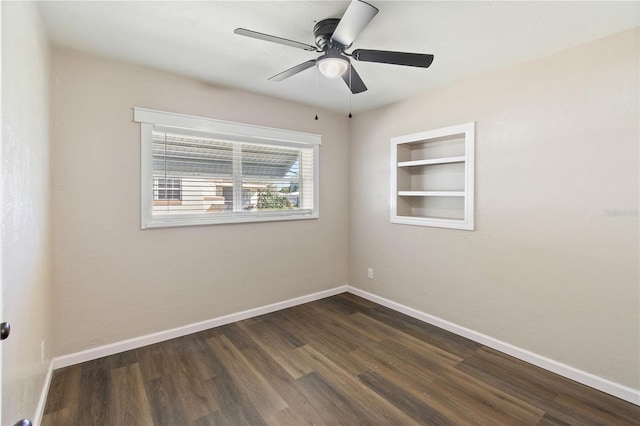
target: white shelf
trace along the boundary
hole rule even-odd
[[[468,230],[474,230],[474,158],[475,122],[407,135],[391,138],[391,223]],[[438,167],[427,167],[433,165],[442,165]],[[449,190],[455,188],[460,190]]]
[[[427,197],[465,197],[465,191],[398,191],[397,194],[399,196]]]
[[[398,162],[397,167],[411,167],[431,165],[445,164],[454,163],[458,163],[465,162],[467,156],[455,156],[457,157],[438,158],[434,159],[420,160],[408,161]]]

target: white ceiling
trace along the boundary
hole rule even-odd
[[[348,1],[215,1],[82,2],[53,1],[38,3],[53,44],[172,72],[213,84],[241,89],[347,113],[349,109],[349,92],[343,81],[316,77],[316,69],[310,69],[282,82],[267,81],[268,77],[314,57],[315,53],[235,35],[232,30],[241,27],[314,45],[313,26],[317,20],[341,16],[348,5]],[[527,2],[379,1],[371,0],[380,11],[354,42],[352,49],[358,48],[428,53],[436,55],[433,65],[427,69],[373,63],[355,62],[355,67],[370,90],[352,97],[353,113],[360,112],[391,103],[457,80],[533,59],[640,25],[639,2]]]

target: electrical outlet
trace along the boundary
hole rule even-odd
[[[367,278],[369,279],[373,279],[373,270],[372,268],[368,268],[367,271]]]

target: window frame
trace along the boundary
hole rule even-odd
[[[322,135],[218,120],[201,117],[134,107],[134,122],[141,123],[141,180],[141,229],[167,227],[274,221],[313,219],[319,218],[319,149]],[[313,158],[313,209],[257,212],[244,212],[236,211],[222,215],[196,216],[186,218],[174,216],[153,216],[154,193],[153,188],[153,128],[180,132],[187,135],[220,139],[232,143],[252,143],[275,146],[312,149]]]

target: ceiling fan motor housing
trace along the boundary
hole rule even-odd
[[[324,51],[325,50],[332,45],[337,43],[331,41],[331,37],[341,19],[334,18],[328,19],[322,20],[315,24],[313,32],[315,37],[315,43],[318,47],[320,49]],[[339,45],[335,47],[341,50],[348,47]]]

